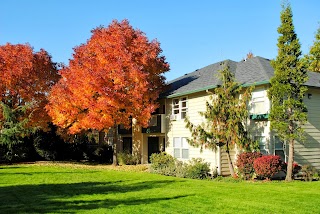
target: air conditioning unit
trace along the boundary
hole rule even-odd
[[[172,114],[171,116],[170,114],[170,120],[173,121],[177,120],[177,115],[176,114]]]

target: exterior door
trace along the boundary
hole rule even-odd
[[[123,137],[123,152],[125,152],[131,154],[132,154],[132,137]]]
[[[148,137],[148,162],[150,162],[150,158],[151,154],[156,153],[160,153],[159,144],[159,137]]]

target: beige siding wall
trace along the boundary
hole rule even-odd
[[[320,89],[309,89],[308,94],[312,94],[312,96],[309,100],[307,94],[304,100],[308,109],[308,122],[304,126],[306,136],[306,140],[304,143],[300,142],[296,142],[295,147],[295,161],[302,165],[309,164],[320,170]],[[165,149],[169,154],[174,155],[173,144],[173,137],[185,137],[189,138],[191,135],[189,131],[185,126],[184,119],[170,120],[170,116],[172,113],[172,99],[166,99],[166,114],[167,120],[165,141],[167,145]],[[229,170],[226,155],[222,150],[220,156],[218,151],[213,151],[204,149],[202,153],[200,152],[200,148],[196,148],[189,146],[189,159],[201,157],[207,162],[209,162],[212,169],[219,167],[218,171],[220,171],[222,175],[229,175]],[[246,123],[248,130],[252,137],[257,136],[261,136],[265,137],[266,149],[267,154],[275,154],[275,150],[274,137],[276,134],[270,131],[270,121],[266,120],[248,120]],[[208,93],[204,92],[199,92],[187,96],[188,100],[188,114],[192,123],[197,125],[203,122],[204,120],[199,114],[200,111],[206,111],[205,101],[209,99]],[[270,106],[270,102],[267,96],[268,85],[263,86],[257,86],[252,93],[263,94],[264,98],[265,111],[269,114]],[[230,153],[234,162],[236,158],[236,149]],[[250,102],[249,107],[250,113],[254,113],[252,108],[252,102]],[[219,164],[221,160],[221,167]]]
[[[305,130],[306,138],[305,142],[295,142],[295,162],[296,162],[302,165],[308,164],[320,169],[320,89],[313,88],[315,89],[309,89],[305,96],[304,101],[307,107],[308,111],[308,121],[303,127]],[[250,120],[248,123],[248,129],[252,136],[265,136],[266,140],[266,150],[268,154],[275,154],[274,136],[276,136],[276,133],[270,131],[270,121],[256,121]],[[270,103],[267,96],[267,87],[259,87],[254,90],[260,93],[263,88],[265,89],[265,102],[268,107]],[[285,149],[286,156],[288,153],[288,145],[287,144]],[[312,94],[312,98],[308,98],[308,94]],[[287,161],[287,159],[284,160]]]
[[[305,96],[304,101],[307,107],[308,113],[308,122],[304,126],[305,133],[306,135],[306,139],[304,143],[296,142],[295,147],[295,161],[301,164],[308,164],[320,169],[320,89],[309,89]],[[312,97],[308,98],[308,94],[312,94]]]
[[[183,119],[178,119],[174,121],[169,119],[172,112],[172,99],[166,99],[166,112],[168,120],[167,126],[166,128],[167,132],[166,139],[166,152],[174,156],[173,142],[173,138],[178,137],[183,137],[190,138],[191,136],[190,131],[185,127],[185,123]],[[195,93],[187,96],[188,100],[188,115],[192,123],[196,125],[204,121],[204,119],[200,116],[199,111],[206,111],[206,99],[209,99],[208,93],[204,92],[198,92],[200,93]],[[193,158],[203,158],[205,161],[210,163],[211,169],[215,170],[218,166],[218,160],[219,158],[216,151],[205,149],[200,153],[200,148],[196,148],[189,145],[189,159],[181,159],[179,160],[187,161]]]

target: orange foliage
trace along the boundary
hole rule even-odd
[[[27,44],[20,44],[14,45],[7,43],[6,45],[0,46],[0,89],[1,101],[13,108],[26,104],[30,106],[24,117],[29,117],[29,125],[35,127],[46,127],[47,123],[50,119],[44,108],[47,103],[47,96],[53,84],[58,81],[59,77],[56,65],[51,61],[51,57],[47,52],[42,49],[38,52],[34,53],[32,47]],[[2,116],[1,114],[0,121]]]
[[[68,128],[70,133],[76,133],[82,130],[92,129],[99,130],[105,130],[117,124],[123,124],[129,128],[130,122],[129,118],[136,118],[142,126],[146,126],[151,115],[158,106],[156,101],[163,88],[164,82],[163,73],[169,70],[169,65],[165,62],[165,58],[160,55],[162,51],[158,42],[154,40],[150,42],[142,31],[133,29],[127,20],[121,22],[113,21],[107,28],[99,27],[92,31],[92,36],[86,43],[74,48],[73,59],[70,60],[69,67],[62,68],[61,73],[62,78],[58,84],[53,87],[49,99],[49,103],[46,107],[55,124],[63,128]]]

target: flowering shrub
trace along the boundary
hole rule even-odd
[[[269,179],[274,175],[280,171],[282,167],[282,162],[280,157],[276,155],[267,155],[256,159],[255,161],[254,159],[254,169],[257,175],[261,178],[265,178]]]
[[[246,180],[251,179],[254,173],[254,168],[253,166],[254,160],[260,157],[262,157],[262,153],[258,152],[244,152],[238,155],[236,165],[238,169],[238,172],[239,176],[240,176]]]

